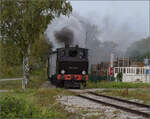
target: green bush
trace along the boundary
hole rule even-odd
[[[0,117],[3,118],[31,118],[37,116],[35,117],[39,117],[38,112],[39,112],[37,108],[31,104],[30,104],[25,100],[24,99],[12,96],[5,96],[1,98],[0,102],[1,106]]]
[[[22,70],[22,66],[21,65],[19,66],[12,66],[4,65],[5,64],[1,65],[0,79],[1,78],[11,78],[15,77],[13,78],[22,77],[23,75]]]
[[[116,81],[122,82],[123,75],[120,71],[117,75],[116,79],[118,80]]]

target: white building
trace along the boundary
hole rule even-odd
[[[122,81],[125,82],[137,82],[150,83],[150,66],[146,66],[142,67],[114,67],[114,75],[115,79],[117,75],[120,71],[121,73],[122,71],[123,77]]]

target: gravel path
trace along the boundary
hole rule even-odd
[[[57,102],[58,100],[61,104],[65,106],[65,110],[69,111],[67,112],[72,112],[78,114],[76,115],[80,115],[84,118],[87,118],[92,116],[96,116],[96,118],[103,119],[146,119],[146,118],[139,116],[138,116],[134,114],[128,113],[118,109],[107,106],[101,105],[103,104],[98,104],[88,100],[75,96],[57,96]]]
[[[43,83],[41,87],[42,88],[56,88],[56,86],[51,84],[51,82],[49,81],[47,81]]]

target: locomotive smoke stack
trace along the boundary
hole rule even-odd
[[[73,31],[66,27],[63,28],[59,31],[55,31],[54,34],[55,37],[58,42],[63,43],[64,43],[65,47],[68,47],[72,44],[74,36]]]
[[[67,41],[63,44],[65,44],[65,48],[69,48],[70,45],[68,41]]]

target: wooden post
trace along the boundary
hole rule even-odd
[[[22,82],[22,88],[25,92],[25,77],[23,77]],[[23,76],[24,74],[24,58],[23,60],[22,68],[23,72]]]

